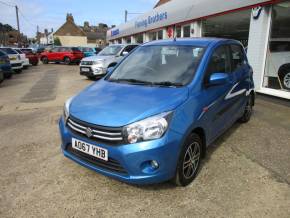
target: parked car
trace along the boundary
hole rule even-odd
[[[11,78],[13,74],[10,63],[10,60],[7,54],[4,52],[0,50],[0,68],[2,71],[5,79],[7,79]]]
[[[137,44],[131,44],[127,45],[123,44],[116,44],[105,47],[101,52],[99,52],[97,56],[93,56],[82,59],[81,63],[80,64],[80,74],[85,76],[90,79],[101,77],[105,75],[107,71],[107,68],[115,66],[122,58],[128,54],[135,48],[139,45]]]
[[[23,68],[23,69],[27,69],[30,65],[29,60],[26,56],[27,55],[20,50],[22,49],[17,48],[13,48],[20,56],[22,62]]]
[[[157,183],[173,179],[177,185],[185,186],[192,182],[198,172],[202,158],[205,154],[208,146],[238,120],[242,122],[248,122],[251,116],[255,97],[253,80],[252,76],[253,72],[242,46],[237,40],[197,38],[195,39],[184,39],[155,41],[144,44],[137,48],[120,62],[106,77],[91,85],[75,96],[66,101],[64,108],[64,113],[60,120],[59,125],[62,142],[61,148],[65,156],[86,167],[102,174],[130,183],[144,184]]]
[[[84,56],[83,54],[78,47],[55,47],[51,49],[52,50],[42,52],[40,56],[40,60],[45,64],[47,64],[50,62],[63,62],[66,64],[76,63],[78,64],[83,57]]]
[[[33,50],[30,48],[22,48],[20,49],[24,54],[25,52],[26,57],[29,59],[29,63],[34,66],[37,66],[39,61],[38,58],[38,56],[35,51],[34,53]]]
[[[0,85],[4,80],[4,73],[1,67],[0,69]]]
[[[290,90],[290,39],[285,38],[281,39],[277,38],[279,39],[272,39],[270,42],[270,51],[268,55],[268,60],[266,64],[266,67],[265,76],[272,78],[278,78],[283,89],[288,90]]]
[[[19,54],[14,50],[8,47],[0,47],[0,51],[1,51],[7,54],[9,58],[12,70],[17,73],[21,73],[23,68],[23,64],[21,63],[23,63],[21,59]]]
[[[87,47],[79,47],[79,49],[83,52],[84,56],[84,57],[88,57],[97,55],[101,49],[97,48]]]

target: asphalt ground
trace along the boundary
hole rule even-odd
[[[92,82],[79,75],[78,66],[70,66],[54,64],[32,67],[0,85],[0,217],[181,217],[290,217],[290,107],[285,103],[265,97],[258,96],[251,121],[246,124],[236,124],[210,146],[200,172],[194,182],[187,187],[176,187],[169,182],[161,184],[144,186],[135,186],[126,184],[98,174],[79,165],[64,157],[60,149],[60,141],[57,122],[62,113],[64,100],[77,93]]]

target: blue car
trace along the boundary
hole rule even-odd
[[[84,57],[88,57],[96,55],[100,52],[99,51],[103,50],[99,48],[83,47],[79,47],[79,49],[83,52],[84,56]]]
[[[255,99],[254,85],[252,76],[253,72],[249,64],[243,46],[236,40],[199,38],[200,39],[181,39],[157,41],[146,43],[136,49],[122,60],[114,69],[110,69],[107,76],[91,85],[77,95],[67,100],[64,106],[64,113],[60,120],[59,125],[62,142],[61,148],[65,156],[82,165],[99,173],[128,183],[139,184],[150,184],[173,180],[178,185],[185,186],[192,182],[198,172],[202,159],[205,155],[208,146],[237,121],[246,122],[250,120]]]
[[[4,79],[6,78],[7,79],[11,78],[13,74],[11,67],[10,60],[8,56],[5,52],[1,51],[0,52],[0,69],[2,70],[3,78]]]

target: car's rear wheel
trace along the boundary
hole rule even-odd
[[[177,166],[176,173],[174,180],[175,184],[179,186],[185,186],[189,184],[193,181],[197,174],[200,166],[202,155],[202,141],[200,137],[196,133],[192,133],[186,140],[180,154]]]
[[[43,64],[48,64],[48,58],[46,57],[42,57],[41,61],[42,61]]]
[[[65,57],[64,59],[64,63],[67,65],[69,65],[71,63],[71,59],[69,57]]]
[[[287,64],[285,65],[280,68],[278,73],[279,79],[281,83],[283,89],[290,90],[290,64]]]
[[[252,114],[254,102],[254,98],[253,94],[250,94],[250,95],[248,99],[245,107],[244,112],[242,116],[239,120],[239,122],[244,123],[248,122],[250,119]]]

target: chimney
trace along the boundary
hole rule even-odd
[[[73,24],[74,20],[74,19],[71,13],[67,13],[66,21],[68,22],[72,22]]]

